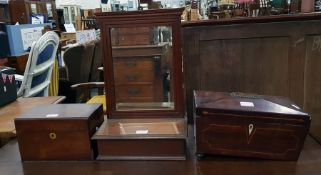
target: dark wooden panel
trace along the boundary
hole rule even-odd
[[[285,37],[278,37],[274,38],[269,38],[238,39],[228,40],[201,41],[200,46],[202,49],[200,53],[201,66],[200,64],[201,73],[200,77],[201,89],[205,90],[224,91],[239,91],[274,95],[289,96],[289,81],[288,65],[289,39]]]
[[[193,109],[192,105],[193,103],[193,90],[197,90],[200,89],[200,72],[201,70],[199,69],[200,65],[199,52],[199,31],[195,30],[185,30],[183,33],[183,38],[185,42],[183,42],[183,59],[184,73],[184,77],[185,97],[186,109],[188,116],[188,121],[189,123],[193,123],[192,119]]]
[[[306,37],[307,42],[306,53],[305,75],[304,88],[305,86],[304,93],[304,109],[312,115],[312,119],[311,130],[313,136],[320,140],[321,140],[321,83],[321,35],[315,35]]]
[[[9,1],[9,7],[11,22],[14,23],[19,22],[20,24],[24,24],[28,23],[28,19],[29,21],[27,14],[29,13],[29,9],[28,9],[23,1],[19,1],[15,0],[17,1]]]
[[[250,38],[267,37],[271,37],[288,36],[294,31],[289,29],[297,27],[298,23],[294,22],[288,22],[287,24],[283,23],[275,23],[253,24],[236,24],[225,26],[214,26],[202,27],[201,29],[200,36],[200,40],[210,40],[223,39]]]
[[[29,55],[29,53],[27,52],[21,55],[13,56],[8,56],[7,61],[8,59],[8,61],[7,65],[16,69],[16,73],[20,74],[24,74],[24,73],[28,59]]]

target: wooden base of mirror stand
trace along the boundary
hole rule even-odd
[[[97,141],[98,151],[98,160],[185,160],[186,158],[187,123],[185,118],[176,118],[174,119],[109,119],[102,124],[102,125],[92,138],[92,139]]]

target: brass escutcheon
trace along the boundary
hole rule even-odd
[[[56,139],[56,134],[54,133],[49,133],[49,138],[53,140]]]
[[[208,115],[210,113],[206,111],[203,111],[202,114],[204,115]]]

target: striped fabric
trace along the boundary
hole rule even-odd
[[[102,104],[103,106],[103,111],[105,115],[106,113],[106,109],[107,111],[106,104],[106,99],[105,95],[100,95],[92,97],[92,98],[88,101],[85,103],[92,104]]]
[[[56,96],[58,95],[59,85],[59,73],[58,62],[56,58],[55,63],[53,69],[52,75],[51,77],[51,81],[49,87],[49,96]]]

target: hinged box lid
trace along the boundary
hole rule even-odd
[[[41,105],[32,109],[31,110],[16,118],[15,120],[32,120],[36,119],[47,120],[56,120],[75,119],[86,120],[90,118],[92,116],[94,116],[97,111],[101,111],[101,115],[102,113],[102,105],[100,104],[52,104],[50,105]]]
[[[308,114],[302,111],[302,109],[288,99],[283,97],[270,96],[258,95],[254,94],[238,93],[215,92],[205,91],[194,91],[194,96],[196,112],[197,115],[200,115],[208,113],[221,113],[221,112],[242,114],[249,115],[253,115],[260,114],[278,116],[303,116],[309,118]]]

